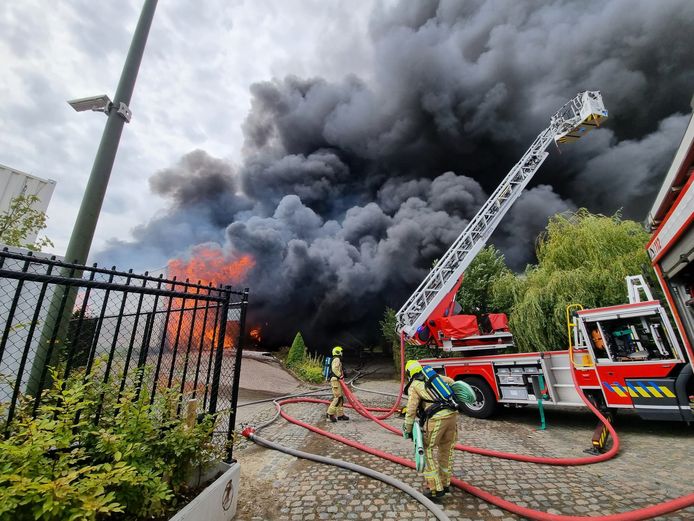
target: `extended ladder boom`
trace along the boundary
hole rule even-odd
[[[438,262],[396,315],[397,331],[412,337],[444,297],[450,291],[485,244],[503,217],[522,192],[548,155],[546,150],[552,142],[564,143],[575,140],[594,128],[607,116],[599,91],[586,91],[579,94],[559,110],[551,119],[549,127],[541,132],[519,161],[512,169],[464,230]]]

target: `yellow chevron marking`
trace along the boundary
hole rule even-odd
[[[634,390],[629,387],[626,387],[628,391],[630,396],[633,397],[638,397],[638,395]]]
[[[649,398],[651,397],[644,389],[637,385],[634,385],[637,391],[642,397]]]
[[[619,387],[615,386],[611,386],[615,393],[619,395],[618,396],[622,397],[626,397],[627,396]]]
[[[660,389],[666,397],[673,398],[675,398],[675,396],[667,387],[663,386],[659,386]]]
[[[655,397],[659,398],[663,398],[663,395],[657,390],[652,386],[646,386],[646,389],[652,393]]]

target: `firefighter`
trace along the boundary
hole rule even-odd
[[[426,389],[424,376],[421,365],[415,360],[409,360],[406,364],[406,372],[409,379],[406,389],[408,396],[407,410],[402,432],[406,438],[411,437],[414,421],[418,420],[423,432],[423,443],[425,455],[424,479],[429,490],[425,494],[428,498],[437,501],[449,491],[454,450],[457,439],[457,411],[449,406],[435,400],[434,396]],[[443,380],[449,385],[455,382],[450,378],[442,376]]]
[[[345,421],[350,420],[344,413],[343,405],[344,403],[344,398],[341,386],[340,381],[344,376],[344,371],[342,365],[342,360],[343,348],[340,346],[335,346],[332,351],[332,360],[330,368],[330,381],[332,390],[333,398],[326,415],[331,422],[337,422],[338,420]]]

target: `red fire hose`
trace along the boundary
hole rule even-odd
[[[648,507],[623,513],[600,516],[577,516],[553,514],[532,509],[515,504],[476,487],[465,481],[457,478],[452,478],[451,483],[458,488],[476,496],[485,501],[513,513],[532,519],[543,521],[636,521],[648,519],[694,505],[694,493]],[[415,465],[413,461],[368,446],[327,431],[296,419],[281,409],[282,405],[293,403],[317,403],[328,404],[330,401],[311,398],[292,398],[278,402],[277,406],[281,416],[288,421],[311,431],[365,452],[407,467],[415,469]],[[367,408],[360,404],[356,406],[352,405],[358,413],[361,409],[368,412]],[[398,430],[388,425],[388,429],[399,434]],[[509,453],[499,453],[505,458]],[[493,456],[494,451],[489,451],[488,455]],[[387,426],[378,419],[377,423]]]
[[[576,516],[547,513],[518,505],[478,488],[463,480],[453,477],[450,482],[457,487],[505,510],[532,519],[544,521],[635,521],[648,519],[688,507],[694,506],[694,493],[644,508],[622,513],[599,516]],[[576,381],[575,369],[571,363],[574,384],[586,406],[596,415],[609,431],[613,439],[613,445],[606,453],[594,456],[575,458],[555,458],[524,455],[496,451],[458,444],[456,449],[481,455],[532,463],[565,466],[585,465],[604,461],[614,457],[619,452],[619,439],[615,430],[607,419],[585,396]],[[330,401],[313,398],[289,398],[276,402],[279,414],[288,421],[311,431],[365,452],[407,467],[415,468],[415,464],[410,460],[368,446],[324,430],[294,418],[281,409],[282,405],[293,403],[317,403],[328,404]],[[400,390],[394,406],[390,409],[366,407],[357,399],[345,383],[341,381],[342,388],[352,408],[361,415],[375,422],[384,428],[396,434],[401,434],[398,429],[382,421],[387,418],[399,407],[404,387],[404,341],[401,336],[401,375]],[[386,412],[380,416],[375,416],[372,412]]]

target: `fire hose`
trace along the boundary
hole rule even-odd
[[[409,485],[393,477],[353,463],[293,449],[260,437],[257,433],[275,421],[280,415],[282,411],[278,401],[285,399],[299,399],[318,392],[326,393],[325,389],[288,395],[273,399],[259,400],[242,404],[239,407],[272,401],[276,405],[277,412],[271,419],[254,428],[249,426],[242,429],[241,434],[252,441],[261,446],[282,452],[296,457],[334,466],[355,472],[381,481],[406,493],[425,507],[440,521],[450,521],[449,517],[439,507],[420,492]],[[314,403],[329,403],[328,401],[314,398],[303,398]],[[373,411],[386,411],[386,409],[372,408]]]
[[[637,521],[651,518],[689,507],[694,505],[694,493],[643,508],[621,513],[597,516],[577,516],[548,513],[521,506],[494,495],[458,478],[451,478],[451,484],[487,502],[513,513],[532,519],[543,521]],[[481,455],[532,463],[565,466],[585,465],[607,460],[616,456],[619,450],[619,439],[615,430],[607,419],[585,396],[576,381],[575,371],[572,364],[572,376],[574,384],[586,406],[598,417],[608,430],[613,438],[613,444],[610,450],[601,455],[577,458],[555,458],[531,456],[496,451],[458,444],[456,449]],[[280,407],[292,403],[314,403],[329,404],[328,400],[296,397],[283,399],[275,402],[279,414],[287,421],[321,435],[362,451],[410,468],[415,468],[414,462],[387,452],[376,449],[301,421],[289,415]],[[375,416],[372,412],[381,412],[385,409],[366,407],[356,398],[345,383],[341,381],[342,388],[352,408],[358,413],[394,433],[400,435],[400,430],[382,422],[398,408],[404,387],[404,342],[401,338],[401,373],[400,392],[393,407],[380,417]],[[253,432],[246,429],[241,433],[247,437]]]
[[[371,478],[379,480],[400,490],[406,493],[426,507],[439,521],[450,521],[449,517],[435,504],[420,492],[407,484],[390,476],[366,467],[349,462],[292,449],[257,436],[254,432],[252,428],[247,428],[241,433],[246,437],[258,444],[296,457],[306,459],[360,473]]]

